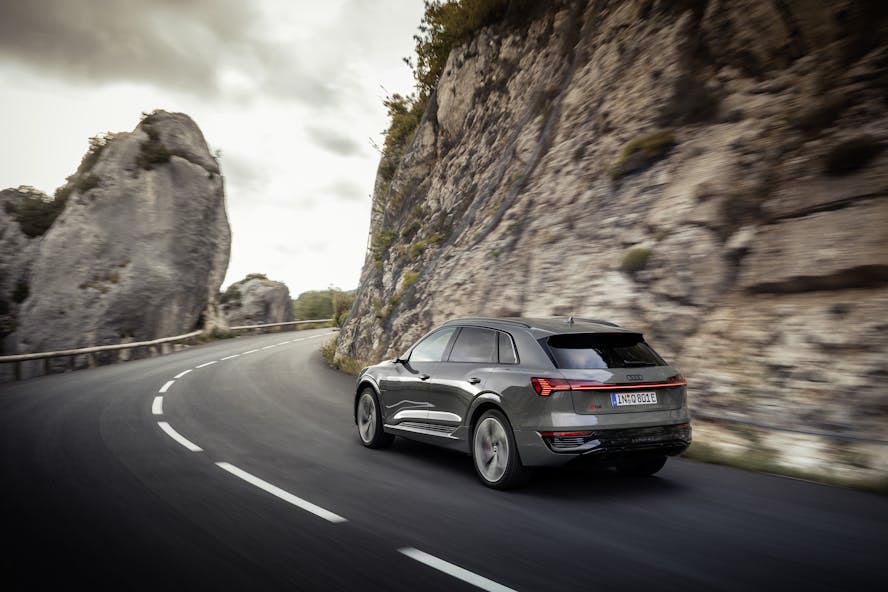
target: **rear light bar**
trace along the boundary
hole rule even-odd
[[[542,431],[538,433],[543,437],[555,437],[559,438],[582,437],[588,437],[593,433],[590,431]]]
[[[659,388],[687,386],[687,382],[681,374],[673,376],[662,382],[650,383],[616,384],[602,383],[593,381],[536,377],[531,378],[531,384],[537,394],[541,396],[548,396],[554,392],[564,391],[617,390],[634,390],[642,388]]]

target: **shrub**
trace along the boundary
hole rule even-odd
[[[405,290],[415,283],[419,276],[419,272],[410,271],[406,271],[403,275],[401,286],[402,289]]]
[[[611,169],[612,177],[617,178],[638,171],[666,155],[676,143],[674,131],[670,129],[664,129],[637,138],[624,145],[619,159]]]
[[[643,270],[647,265],[649,259],[652,252],[651,248],[639,247],[634,247],[626,252],[621,263],[621,270],[628,273],[632,273]]]
[[[227,308],[239,308],[242,304],[242,295],[236,284],[229,286],[225,292],[220,295],[219,299],[219,303]]]
[[[414,220],[405,228],[401,232],[401,237],[408,240],[414,236],[422,227],[421,222]]]
[[[837,176],[849,174],[866,166],[873,159],[887,147],[869,135],[862,135],[834,145],[826,154],[824,160],[824,171],[830,175]]]
[[[30,294],[30,290],[28,282],[24,278],[20,278],[17,282],[14,289],[12,296],[13,301],[19,304],[23,302],[28,298]]]
[[[244,282],[255,279],[268,281],[269,279],[266,274],[262,273],[249,273],[242,282]]]
[[[387,230],[381,230],[374,233],[371,239],[371,251],[374,261],[381,261],[384,256],[388,251],[394,242],[396,237],[395,232]]]
[[[96,174],[89,173],[78,178],[74,185],[75,188],[81,193],[85,193],[98,186],[100,182],[100,179]]]
[[[6,205],[7,212],[13,215],[18,223],[22,232],[31,238],[43,235],[50,227],[58,216],[64,209],[67,199],[67,194],[61,198],[51,199],[44,194],[30,187],[24,186],[18,188],[19,193],[24,194],[22,201],[17,206],[10,203]]]

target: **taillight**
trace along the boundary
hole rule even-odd
[[[661,382],[646,383],[614,384],[583,380],[571,380],[551,378],[535,377],[531,378],[531,384],[537,394],[545,397],[559,391],[622,390],[637,390],[643,388],[661,388],[687,386],[687,382],[682,375],[677,374]]]
[[[569,437],[586,437],[591,435],[593,433],[590,431],[543,431],[539,432],[541,436],[546,437],[568,438]]]

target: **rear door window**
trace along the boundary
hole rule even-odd
[[[550,355],[559,368],[570,369],[595,369],[663,366],[667,363],[644,341],[641,334],[624,333],[612,334],[588,334],[579,333],[555,335],[543,340]]]
[[[463,327],[457,337],[449,358],[449,362],[497,363],[498,355],[498,349],[497,332],[493,330],[474,327]]]
[[[507,333],[502,332],[498,332],[499,350],[499,362],[503,364],[517,364],[517,357],[512,339]]]

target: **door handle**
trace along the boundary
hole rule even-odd
[[[420,374],[419,377],[420,380],[424,381],[429,379],[430,377],[430,375],[426,374]]]
[[[468,379],[468,382],[471,384],[477,384],[481,382],[481,379],[480,379],[476,377],[472,377]]]

